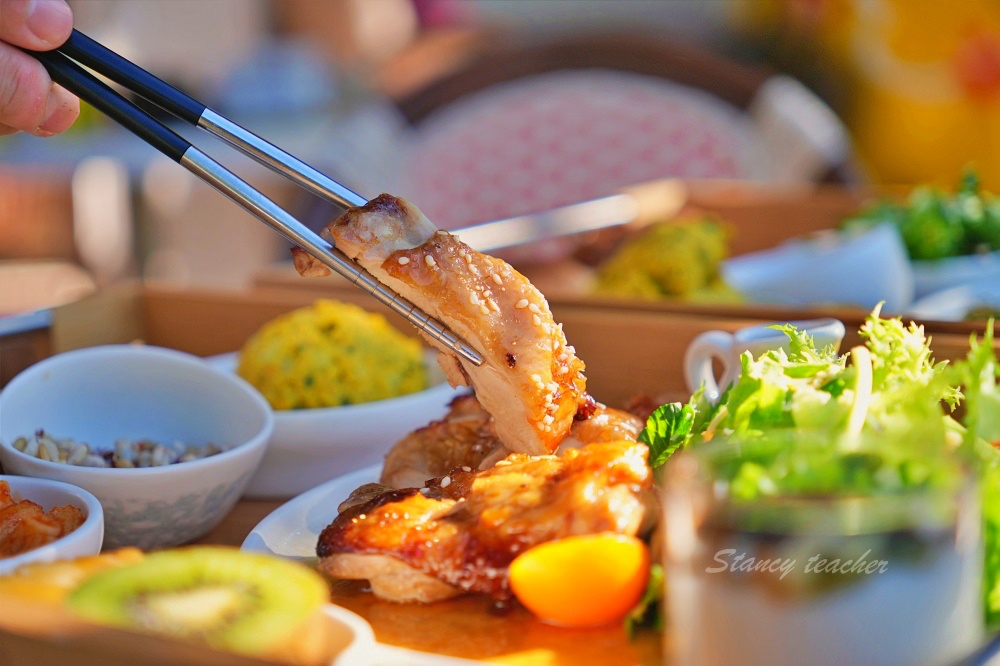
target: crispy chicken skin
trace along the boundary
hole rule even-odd
[[[442,418],[414,431],[396,443],[388,453],[384,461],[380,482],[386,486],[394,488],[421,487],[429,479],[442,476],[457,467],[477,468],[490,453],[501,446],[493,425],[493,419],[481,406],[473,395],[463,395],[454,399],[450,405],[448,413]]]
[[[620,440],[637,441],[639,436],[645,425],[645,421],[628,412],[607,407],[600,403],[596,403],[593,413],[588,418],[575,421],[568,435],[560,444],[560,450],[575,447],[581,447],[586,445]]]
[[[380,483],[391,488],[421,487],[428,479],[445,475],[454,468],[464,466],[483,469],[512,453],[505,449],[497,436],[493,419],[481,406],[474,395],[463,395],[454,399],[444,417],[405,436],[390,449],[384,461]],[[620,440],[636,441],[645,422],[631,414],[596,403],[593,414],[587,419],[574,421],[569,433],[560,445],[559,451],[592,443]]]
[[[558,456],[530,456],[514,453],[487,471],[460,467],[420,488],[377,490],[369,485],[365,501],[347,501],[338,517],[321,532],[318,542],[319,569],[336,578],[368,578],[376,595],[394,601],[433,601],[464,592],[484,593],[499,601],[509,599],[508,565],[518,554],[539,543],[566,536],[607,531],[635,535],[643,524],[645,491],[652,485],[646,446],[636,442],[612,441],[571,449]]]
[[[569,432],[577,415],[593,407],[586,390],[584,364],[567,343],[560,324],[555,323],[544,296],[523,276],[503,261],[474,251],[453,234],[439,230],[411,203],[384,193],[363,206],[349,209],[324,230],[323,235],[379,280],[446,325],[484,355],[486,361],[477,368],[434,341],[427,340],[441,351],[439,361],[453,386],[470,385],[483,408],[493,416],[497,436],[508,450],[534,455],[551,454]],[[304,275],[320,275],[329,272],[301,249],[293,254],[297,270]]]

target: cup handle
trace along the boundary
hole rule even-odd
[[[720,383],[727,384],[731,375],[731,360],[733,345],[733,335],[725,331],[713,330],[701,333],[690,343],[685,352],[684,364],[685,378],[689,391],[694,392],[704,384],[704,397],[714,402],[721,394]],[[718,359],[723,366],[722,379],[717,381],[713,371],[713,359]]]

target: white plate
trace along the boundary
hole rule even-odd
[[[333,479],[284,503],[255,526],[242,543],[241,550],[266,553],[296,560],[313,562],[316,558],[316,546],[320,532],[336,517],[338,505],[349,496],[351,492],[363,484],[378,481],[381,465],[372,465]]]
[[[270,554],[289,559],[311,563],[316,559],[315,549],[320,532],[337,516],[337,506],[362,484],[377,481],[380,475],[381,465],[372,465],[334,479],[288,501],[264,518],[248,535],[242,544],[241,550]],[[481,662],[410,650],[376,643],[369,662],[351,661],[359,666],[364,663],[381,666],[399,665],[428,666],[480,666]],[[342,654],[334,664],[347,663]]]

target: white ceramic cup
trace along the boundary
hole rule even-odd
[[[832,344],[837,351],[845,334],[845,326],[840,320],[833,318],[778,322],[747,327],[732,333],[720,330],[709,330],[698,335],[687,347],[684,360],[685,379],[689,390],[693,392],[704,384],[704,395],[713,402],[737,377],[741,369],[740,356],[748,350],[755,358],[769,350],[782,348],[788,350],[789,340],[785,332],[771,327],[787,323],[809,334],[820,349]],[[718,361],[722,367],[721,375],[717,377],[714,368],[714,361]]]

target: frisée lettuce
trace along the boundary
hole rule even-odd
[[[718,433],[743,436],[774,429],[824,430],[834,439],[848,440],[864,432],[901,436],[918,431],[924,439],[945,438],[949,432],[960,433],[964,428],[949,415],[962,397],[945,362],[934,362],[923,327],[913,323],[905,326],[900,318],[881,318],[879,306],[867,318],[859,333],[865,343],[841,355],[831,347],[817,349],[811,336],[789,324],[774,326],[789,338],[789,349],[769,350],[755,359],[748,351],[741,356],[741,374],[713,405],[699,389],[686,404],[677,403],[661,406],[650,417],[640,439],[650,446],[650,459],[654,469],[663,463],[678,449],[711,439]]]
[[[997,377],[1000,372],[994,350],[994,323],[990,319],[981,342],[974,334],[970,339],[970,350],[964,362],[955,366],[953,381],[963,387],[965,415],[963,421],[965,426],[964,445],[973,452],[980,468],[985,554],[984,585],[986,624],[989,629],[1000,627],[1000,389],[997,385]]]
[[[823,434],[830,447],[829,456],[806,456],[807,451],[787,451],[772,460],[744,460],[734,467],[729,481],[735,494],[751,499],[771,493],[805,492],[828,493],[835,488],[843,491],[890,492],[935,482],[941,471],[924,455],[932,446],[956,451],[979,472],[983,506],[985,545],[984,593],[987,626],[1000,627],[1000,384],[1000,368],[994,350],[993,321],[989,322],[981,340],[971,335],[968,356],[953,363],[934,361],[924,327],[895,318],[882,318],[878,306],[866,319],[859,332],[863,343],[841,355],[831,348],[817,349],[809,335],[789,325],[776,326],[788,336],[790,350],[771,350],[754,359],[748,352],[741,357],[742,373],[714,404],[699,389],[688,402],[661,406],[649,418],[639,440],[649,444],[651,464],[656,470],[678,450],[717,439],[744,440],[780,431]],[[895,447],[883,447],[875,458],[855,447],[856,443],[877,439],[895,442]],[[787,464],[798,457],[810,464]]]

